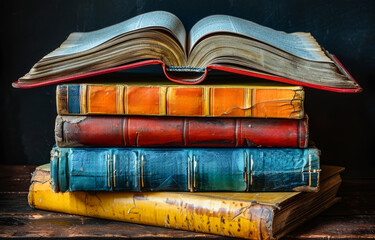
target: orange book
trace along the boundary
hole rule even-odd
[[[134,115],[175,116],[230,117],[288,118],[299,119],[304,118],[304,110],[303,106],[304,96],[304,87],[273,83],[233,84],[187,85],[180,85],[172,83],[165,83],[138,81],[136,82],[96,84],[74,84],[58,85],[57,90],[57,112],[61,115],[93,115],[97,114]]]

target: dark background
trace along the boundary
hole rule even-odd
[[[214,14],[226,14],[244,18],[275,29],[290,32],[300,31],[310,32],[324,48],[335,54],[364,89],[360,94],[341,94],[306,88],[305,108],[310,120],[310,137],[322,151],[322,162],[346,167],[344,177],[375,177],[375,158],[373,153],[375,113],[375,1],[239,1],[148,1],[144,0],[130,1],[100,0],[96,1],[58,0],[2,1],[1,6],[1,84],[1,139],[0,164],[28,164],[37,165],[49,162],[49,152],[54,143],[54,121],[56,116],[55,97],[55,85],[26,90],[12,88],[11,83],[28,72],[32,65],[45,55],[59,46],[72,31],[90,31],[111,25],[148,11],[159,10],[170,11],[179,17],[188,32],[193,24],[203,17]]]

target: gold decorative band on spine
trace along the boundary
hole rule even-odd
[[[89,113],[91,110],[91,100],[90,102],[91,94],[91,88],[88,84],[88,86],[86,86],[86,109],[87,111],[85,112]]]
[[[193,192],[194,190],[191,183],[192,183],[191,176],[191,166],[192,162],[190,157],[188,155],[187,168],[187,187],[190,192]]]
[[[87,105],[87,100],[89,96],[87,94],[87,85],[85,84],[81,84],[80,87],[80,113],[83,114],[87,114],[88,110]]]
[[[69,114],[69,96],[68,85],[58,85],[56,89],[56,103],[57,111],[59,115],[64,115]]]
[[[159,115],[167,115],[168,111],[169,111],[169,107],[167,107],[167,105],[169,102],[170,101],[169,96],[169,92],[167,87],[159,87]]]
[[[110,163],[110,157],[108,153],[106,156],[107,175],[107,187],[109,188],[111,187],[110,180],[110,165],[109,167]]]
[[[143,176],[144,172],[143,174],[144,170],[143,168],[144,166],[144,157],[145,156],[141,155],[140,162],[140,173],[141,189],[140,189],[141,191],[144,186],[144,180]]]
[[[256,90],[255,88],[253,89],[249,89],[249,92],[251,92],[251,106],[250,104],[251,110],[251,116],[254,116],[254,112],[256,107],[257,102],[256,99]]]
[[[128,112],[128,86],[124,86],[123,93],[123,108],[124,114],[126,114],[127,116]]]
[[[244,109],[247,109],[244,112],[246,117],[250,117],[252,114],[250,113],[252,113],[251,109],[252,103],[252,99],[251,97],[252,93],[252,89],[250,88],[244,88]]]
[[[210,94],[209,101],[209,107],[211,116],[215,116],[214,106],[215,104],[214,99],[215,99],[214,95],[215,91],[215,88],[211,88],[209,94],[210,92],[209,96]]]
[[[124,114],[124,100],[123,102],[124,96],[124,86],[117,86],[116,89],[116,110],[117,114]]]
[[[137,189],[139,184],[139,179],[140,177],[138,176],[139,170],[138,165],[139,157],[137,157],[134,162],[134,168],[135,172],[134,177],[135,175],[134,184],[135,189]]]
[[[249,155],[246,150],[245,152],[244,150],[245,162],[245,168],[244,175],[246,186],[246,191],[251,191],[251,189],[253,182],[253,157],[250,153],[250,157]]]
[[[70,85],[66,86],[66,113],[69,114],[69,86]]]
[[[202,88],[203,94],[202,92],[203,98],[203,111],[202,115],[205,116],[210,116],[210,91],[211,91],[209,87],[204,87],[206,88]]]
[[[113,188],[116,188],[116,155],[113,155],[113,169],[112,167],[113,172],[112,176],[113,180]]]

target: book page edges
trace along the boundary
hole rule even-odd
[[[87,73],[83,74],[74,75],[55,79],[38,81],[32,81],[28,82],[19,80],[12,83],[12,87],[26,89],[50,85],[55,84],[59,84],[85,78],[116,72],[144,66],[153,65],[161,65],[163,71],[167,79],[173,82],[181,84],[190,85],[198,84],[204,81],[207,76],[207,73],[211,70],[217,70],[243,75],[290,84],[295,85],[313,88],[323,90],[335,92],[346,93],[354,93],[359,92],[363,89],[355,81],[351,76],[351,79],[355,82],[358,87],[356,88],[340,88],[324,86],[317,84],[305,83],[295,80],[280,77],[255,71],[244,70],[235,68],[217,65],[210,65],[206,67],[205,71],[202,72],[202,75],[194,79],[185,80],[171,75],[166,66],[161,60],[147,60],[138,62],[100,70]],[[334,57],[338,63],[339,63],[336,57]],[[192,71],[197,72],[195,69]],[[348,74],[346,70],[346,74]]]

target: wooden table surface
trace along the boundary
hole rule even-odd
[[[0,166],[0,238],[42,238],[69,239],[73,238],[86,239],[121,239],[125,238],[132,239],[161,239],[165,238],[184,239],[227,239],[222,237],[213,235],[133,224],[51,212],[33,209],[28,206],[27,197],[31,176],[35,166]],[[345,179],[339,191],[342,201],[298,228],[282,239],[344,239],[375,238],[375,179]]]

